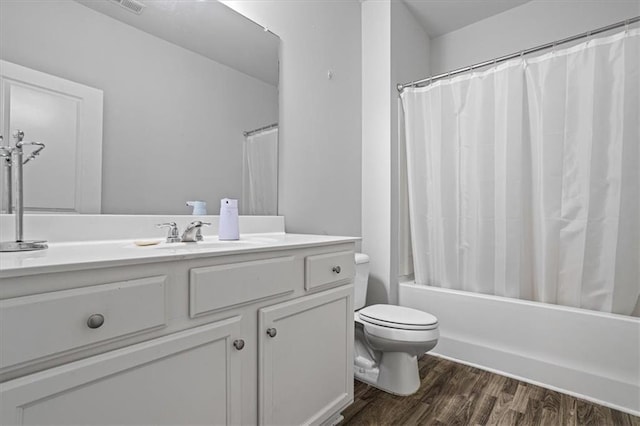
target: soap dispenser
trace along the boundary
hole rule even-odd
[[[238,206],[238,200],[225,198],[221,200],[219,227],[219,240],[239,240],[239,229]]]
[[[188,206],[193,207],[192,215],[196,216],[200,216],[207,215],[206,205],[206,201],[189,201],[185,203]]]

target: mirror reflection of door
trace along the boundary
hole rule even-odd
[[[100,213],[101,193],[102,91],[8,62],[0,60],[0,93],[2,109],[0,128],[4,137],[4,144],[14,144],[11,136],[15,130],[23,130],[26,141],[36,141],[44,143],[46,147],[38,157],[25,165],[23,171],[24,205],[26,211],[39,212]],[[33,148],[27,146],[25,155]],[[0,188],[4,188],[4,182],[0,182]],[[7,206],[2,206],[2,211],[6,211]]]
[[[191,213],[185,201],[202,200],[215,207],[222,198],[242,199],[243,132],[278,121],[279,41],[277,36],[217,1],[187,1],[161,0],[145,1],[143,11],[136,13],[117,2],[105,0],[58,0],[2,1],[0,20],[0,59],[99,89],[104,93],[102,156],[102,172],[93,183],[101,194],[100,212],[104,214],[147,214],[180,215]],[[49,147],[36,162],[44,163]],[[76,168],[85,163],[76,157]]]
[[[271,125],[266,128],[245,133],[243,152],[243,182],[241,208],[242,214],[249,215],[277,215],[278,139],[278,125]]]

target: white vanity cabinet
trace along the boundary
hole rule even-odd
[[[330,419],[333,415],[351,402],[353,397],[353,313],[352,286],[341,287],[261,309],[259,315],[259,360],[260,364],[259,375],[260,396],[259,413],[260,424],[281,425],[318,424]]]
[[[190,424],[320,424],[332,422],[353,399],[352,361],[353,341],[353,239],[315,245],[217,255],[184,256],[166,262],[9,277],[0,284],[0,345],[11,344],[0,349],[0,424],[130,425],[149,424],[185,425]],[[99,326],[92,319],[104,317]]]
[[[239,424],[241,412],[240,376],[241,359],[232,346],[232,338],[239,333],[240,317],[230,319],[176,333],[57,367],[14,380],[0,385],[0,424],[5,425],[17,424],[32,425],[105,425],[144,424],[167,425],[192,424]]]

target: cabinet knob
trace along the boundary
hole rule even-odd
[[[277,331],[276,328],[268,328],[266,331],[267,335],[272,338],[276,336],[277,335]]]
[[[332,270],[334,272],[337,274],[339,274],[341,271],[341,267],[339,266],[334,266]]]
[[[87,326],[92,329],[96,329],[100,327],[104,324],[104,316],[100,314],[92,314],[87,320]]]
[[[240,339],[238,339],[233,342],[233,346],[238,350],[242,350],[244,348],[245,344],[244,340]]]

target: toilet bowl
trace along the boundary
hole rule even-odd
[[[418,390],[420,383],[417,361],[418,357],[436,346],[439,334],[437,317],[422,311],[399,306],[380,304],[364,307],[367,287],[369,260],[368,256],[358,253],[356,257],[356,266],[354,318],[355,323],[354,374],[357,379],[390,393],[398,395],[410,395]]]

